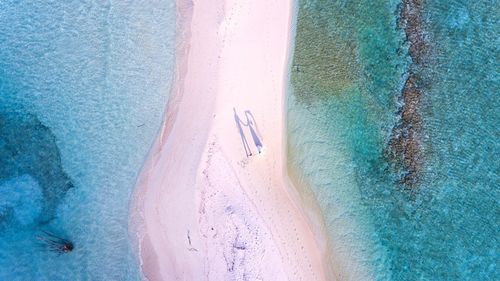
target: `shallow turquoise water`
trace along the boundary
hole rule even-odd
[[[336,275],[350,280],[500,280],[498,244],[499,212],[498,203],[500,196],[498,191],[500,166],[497,160],[500,112],[498,69],[499,65],[498,32],[499,4],[488,1],[426,1],[423,10],[426,34],[430,42],[429,64],[417,69],[424,88],[420,110],[423,120],[422,145],[424,162],[419,185],[410,191],[399,183],[399,170],[387,155],[392,131],[398,120],[399,98],[412,61],[409,55],[404,32],[398,24],[400,1],[381,2],[365,1],[326,1],[300,0],[288,109],[289,158],[291,166],[297,171],[299,182],[310,187],[322,210],[328,227],[332,254],[331,264]]]
[[[174,54],[175,12],[174,1],[0,1],[0,151],[0,280],[139,280],[140,274],[128,231],[128,211],[130,195],[143,161],[158,131],[171,84]],[[52,253],[48,246],[36,237],[44,235],[44,230],[73,241],[75,248],[70,254]]]

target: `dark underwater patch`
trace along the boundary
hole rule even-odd
[[[389,157],[395,162],[397,166],[402,167],[400,182],[405,188],[413,188],[417,186],[420,180],[424,162],[423,157],[422,134],[422,117],[420,111],[420,106],[424,91],[421,85],[424,82],[419,74],[421,69],[425,66],[429,51],[429,42],[424,31],[423,6],[425,4],[423,0],[407,0],[402,1],[399,22],[399,26],[404,30],[409,49],[409,54],[412,60],[412,62],[408,70],[408,77],[403,87],[400,99],[401,106],[398,112],[400,119],[398,123],[394,126],[389,144],[390,148]]]
[[[0,112],[0,187],[3,182],[11,179],[27,175],[34,179],[40,185],[43,201],[42,210],[35,222],[39,224],[43,224],[49,222],[55,215],[57,206],[68,190],[74,186],[71,180],[62,167],[60,153],[56,143],[56,138],[49,128],[41,123],[37,117],[31,114],[24,112]],[[3,209],[3,215],[0,215],[0,224],[4,225],[8,219],[9,215],[13,213],[12,206],[6,205]]]

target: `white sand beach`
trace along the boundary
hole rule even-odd
[[[179,26],[176,78],[162,131],[151,151],[138,181],[132,205],[132,231],[137,232],[142,271],[148,280],[301,280],[305,281],[326,280],[328,275],[324,264],[325,246],[318,227],[309,220],[286,171],[285,102],[290,44],[292,33],[293,2],[289,0],[273,1],[250,0],[190,1],[178,0]],[[263,144],[263,153],[257,152]]]

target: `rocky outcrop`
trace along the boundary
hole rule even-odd
[[[422,136],[422,118],[419,110],[423,96],[423,89],[421,85],[422,80],[418,73],[421,68],[425,66],[425,62],[429,51],[429,45],[424,30],[424,20],[422,14],[424,0],[403,0],[402,3],[399,23],[400,27],[404,30],[409,48],[409,54],[412,60],[408,72],[408,76],[403,88],[400,100],[401,106],[398,112],[400,118],[398,124],[394,127],[390,143],[390,156],[403,170],[400,182],[407,188],[415,188],[418,184],[423,164],[423,150],[421,142]]]

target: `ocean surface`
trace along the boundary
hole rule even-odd
[[[128,212],[130,195],[143,162],[160,126],[173,75],[175,22],[175,9],[173,0],[143,1],[0,1],[0,280],[140,280],[139,264],[128,231]],[[57,253],[47,241],[51,235],[71,241],[75,249],[68,253]]]
[[[307,198],[320,206],[329,236],[330,264],[335,275],[343,280],[499,280],[500,179],[499,142],[500,133],[499,30],[500,5],[498,1],[437,0],[433,1],[355,1],[299,0],[297,5],[296,34],[288,99],[288,157],[293,179]]]

